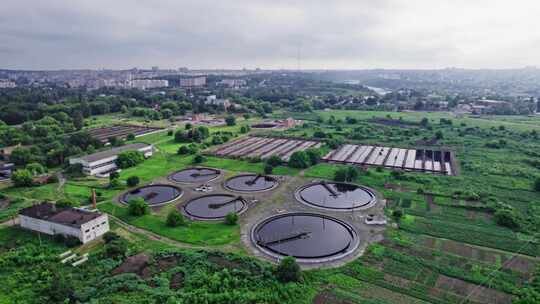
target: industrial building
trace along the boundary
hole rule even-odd
[[[154,149],[153,145],[142,143],[135,143],[113,148],[109,150],[99,152],[81,157],[76,157],[69,160],[70,165],[78,164],[82,164],[82,172],[87,175],[95,175],[99,177],[106,176],[117,169],[116,160],[119,153],[132,150],[142,152],[145,158],[150,158],[153,154]]]
[[[50,235],[60,235],[78,238],[83,244],[91,241],[99,237],[109,231],[108,215],[102,213],[75,208],[70,207],[60,208],[54,204],[46,202],[23,209],[19,213],[19,221],[21,227],[27,229]]]

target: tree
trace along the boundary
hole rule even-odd
[[[399,222],[401,219],[403,215],[403,211],[399,209],[397,209],[392,212],[392,217],[397,221],[395,222]]]
[[[108,231],[103,235],[103,239],[106,244],[112,242],[112,241],[120,239],[120,236],[114,232],[112,231]]]
[[[236,125],[236,118],[232,115],[227,115],[229,116],[225,117],[225,121],[227,125],[228,126],[232,126]]]
[[[334,176],[334,180],[340,182],[351,182],[358,178],[359,174],[358,170],[356,167],[352,166],[347,166],[349,167],[344,167],[340,168],[335,172]]]
[[[111,146],[119,146],[123,144],[123,140],[115,136],[112,136],[108,138],[108,142],[109,142]]]
[[[135,135],[132,133],[131,133],[127,135],[126,139],[129,141],[131,141],[135,139]]]
[[[205,157],[199,154],[195,156],[193,160],[193,163],[197,164],[204,163],[202,162],[206,161]]]
[[[113,258],[120,257],[124,257],[126,254],[128,248],[126,242],[122,239],[118,238],[118,239],[113,240],[106,244],[105,248],[105,252],[106,256]]]
[[[26,166],[26,170],[30,171],[34,177],[35,176],[40,175],[45,173],[46,171],[45,167],[39,163],[31,163]]]
[[[538,192],[540,192],[540,177],[536,177],[534,184],[534,190]]]
[[[76,130],[80,130],[83,128],[84,124],[84,119],[82,114],[80,111],[76,111],[73,115],[73,124]]]
[[[439,140],[443,139],[443,135],[442,130],[441,132],[440,130],[435,133],[435,137],[438,141]]]
[[[229,212],[225,217],[225,223],[228,225],[236,225],[239,217],[237,213],[233,212]]]
[[[278,280],[284,283],[291,282],[299,282],[301,275],[301,270],[295,258],[290,256],[287,256],[281,260],[280,264],[276,267],[276,276]]]
[[[21,169],[16,171],[12,174],[11,179],[15,187],[28,187],[33,185],[32,173],[29,171],[25,169]]]
[[[421,126],[426,127],[429,125],[429,121],[428,118],[424,118],[426,117],[422,118],[421,123],[420,121]]]
[[[290,157],[288,165],[293,168],[308,168],[310,165],[310,160],[306,152],[304,151],[296,151]]]
[[[10,159],[13,163],[19,166],[24,166],[30,162],[32,158],[32,153],[29,148],[23,147],[16,147],[12,152]]]
[[[136,216],[141,216],[149,213],[149,207],[148,205],[143,198],[137,197],[139,198],[134,198],[128,201],[128,210],[129,214]]]
[[[140,181],[140,180],[138,176],[130,176],[126,181],[126,182],[129,187],[134,187],[138,185]]]
[[[118,167],[123,169],[136,166],[144,161],[144,155],[141,151],[125,151],[118,154],[116,161],[116,163]]]
[[[180,226],[184,226],[186,225],[186,221],[184,217],[177,209],[173,209],[168,213],[166,221],[167,226],[174,227]]]
[[[311,148],[305,151],[309,159],[311,165],[316,165],[320,161],[322,154],[320,150],[319,149]]]
[[[271,174],[272,174],[274,167],[269,164],[266,164],[264,167],[264,173],[268,175]]]

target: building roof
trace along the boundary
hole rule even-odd
[[[94,212],[68,207],[60,208],[53,204],[44,202],[21,210],[19,214],[33,218],[47,221],[63,225],[79,228],[84,224],[101,216],[103,214],[99,212]]]
[[[126,145],[118,147],[117,147],[107,150],[95,153],[78,158],[89,163],[93,162],[114,156],[115,156],[124,151],[132,150],[136,150],[147,147],[150,147],[151,145],[144,143],[135,143]]]

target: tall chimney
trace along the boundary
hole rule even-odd
[[[96,194],[95,189],[92,189],[92,196],[91,194],[92,205],[94,210],[97,209],[96,198]]]

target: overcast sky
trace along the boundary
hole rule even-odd
[[[165,68],[187,67],[192,68],[297,68],[298,64],[305,69],[422,68],[462,67],[467,68],[509,68],[540,64],[540,0],[376,0],[266,0],[143,0],[2,0],[0,6],[0,68],[38,69],[85,68],[146,68],[155,65]]]

